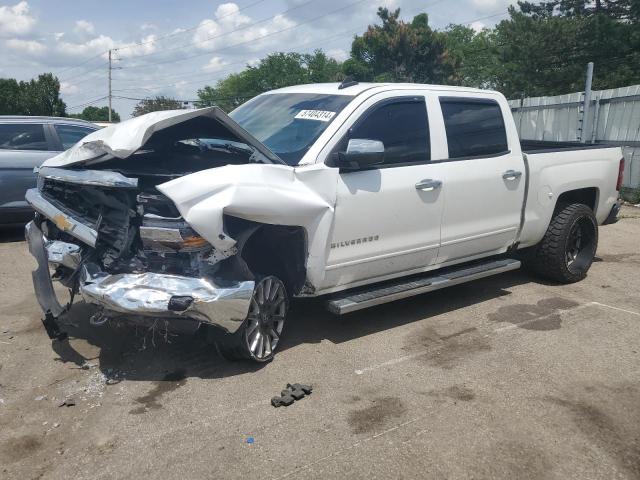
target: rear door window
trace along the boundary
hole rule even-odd
[[[48,146],[44,131],[44,124],[20,123],[14,124],[0,124],[0,150],[21,150],[44,151],[48,150]]]
[[[72,125],[55,124],[55,129],[59,137],[62,144],[64,150],[65,150],[76,144],[79,141],[87,135],[91,133],[96,130],[90,128]]]
[[[425,162],[430,160],[429,133],[425,100],[421,99],[397,99],[372,108],[351,130],[348,138],[378,140],[384,144],[385,152],[385,165]]]
[[[443,114],[448,144],[449,158],[475,157],[506,153],[508,149],[506,132],[501,110],[497,102],[492,100],[451,97],[440,97],[440,103]]]

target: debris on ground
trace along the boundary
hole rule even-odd
[[[71,407],[76,405],[76,401],[72,398],[67,398],[58,404],[58,407],[64,407],[62,406]]]
[[[281,406],[288,406],[294,403],[294,401],[302,399],[306,395],[310,395],[312,391],[312,386],[297,383],[291,384],[288,383],[285,389],[281,391],[281,395],[273,397],[271,400],[272,405],[277,408]]]

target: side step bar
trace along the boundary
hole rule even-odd
[[[522,262],[512,259],[500,259],[478,264],[468,265],[434,273],[428,276],[414,277],[410,280],[404,279],[387,282],[335,296],[326,302],[327,309],[334,314],[340,315],[405,298],[463,283],[520,268]]]

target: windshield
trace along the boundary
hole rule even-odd
[[[281,158],[289,165],[297,165],[306,152],[339,112],[352,100],[354,96],[342,95],[314,94],[300,93],[282,93],[258,96],[242,105],[230,113],[230,117],[234,120]]]

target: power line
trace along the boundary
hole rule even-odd
[[[108,62],[104,62],[92,68],[84,71],[67,78],[60,79],[60,81],[64,81],[67,82],[72,79],[80,77],[94,71],[104,67],[108,65]],[[104,52],[99,55],[101,55],[107,52]]]
[[[197,26],[191,27],[177,31],[172,33],[157,37],[152,40],[137,42],[126,45],[122,47],[117,47],[112,50],[123,50],[132,48],[136,46],[141,46],[157,42],[157,41],[183,34],[191,31],[196,30],[202,26],[204,22],[200,22]],[[262,3],[267,0],[256,0],[256,1],[227,14],[216,18],[216,20],[209,20],[206,22],[214,22],[233,15],[250,8],[260,3]]]
[[[102,51],[102,52],[92,56],[85,60],[75,65],[76,66],[69,67],[57,72],[56,75],[58,76],[63,73],[67,71],[72,70],[81,66],[82,66],[99,57],[106,53],[106,51]]]
[[[325,17],[355,6],[368,0],[358,0],[354,2],[329,12],[282,29],[245,41],[234,44],[220,49],[216,49],[193,55],[177,59],[157,62],[153,62],[140,65],[126,66],[121,67],[124,69],[134,69],[157,65],[181,62],[205,55],[209,55],[215,53],[239,46],[254,42],[286,31],[289,31],[304,25],[318,20]]]
[[[247,24],[239,28],[235,29],[216,35],[205,38],[206,39],[191,42],[181,45],[165,49],[158,52],[152,52],[127,58],[132,58],[136,59],[151,56],[157,55],[172,51],[179,50],[183,48],[208,42],[212,40],[226,36],[249,28],[274,19],[279,15],[283,15],[303,7],[315,1],[316,0],[307,0],[306,2],[269,17]],[[194,29],[200,28],[198,26]],[[120,49],[116,48],[114,51]]]
[[[107,99],[107,96],[103,96],[86,102],[81,104],[75,105],[67,108],[70,110],[88,106],[98,102],[102,100]]]
[[[124,50],[139,46],[157,42],[164,39],[187,33],[191,31],[196,30],[202,26],[204,22],[202,22],[196,26],[185,29],[161,36],[148,41],[135,42],[119,47],[114,48],[113,50]],[[92,56],[73,66],[65,68],[55,73],[58,77],[62,74],[85,65],[91,61],[104,55],[109,51],[107,49]],[[267,0],[257,0],[228,14],[227,14],[217,18],[218,21],[222,19],[236,14],[242,11],[250,8],[260,3],[262,3]],[[84,72],[85,74],[96,69],[95,68]],[[76,75],[63,81],[65,81],[71,78],[75,78],[81,75]],[[216,20],[210,20],[207,22],[212,22]]]
[[[503,12],[481,17],[475,19],[460,23],[460,25],[467,25],[475,22],[492,18],[499,16],[503,16],[509,14],[508,10],[507,12]]]
[[[181,82],[178,80],[172,84],[162,85],[153,85],[146,88],[142,87],[125,89],[113,89],[114,92],[146,90],[150,92],[164,88],[188,85],[202,82],[206,82],[210,74],[214,72],[220,73],[230,70],[231,66],[246,62],[246,60],[241,60],[224,66],[224,68],[201,74],[204,78],[188,82]],[[258,38],[263,38],[291,29],[327,16],[358,4],[365,0],[360,0],[341,8],[332,11],[305,21],[288,28],[268,34]],[[366,26],[355,30],[347,31],[322,40],[322,47],[331,41],[343,36],[355,34]],[[501,12],[470,20],[461,24],[466,24],[485,19],[507,14],[509,12]],[[415,11],[420,11],[426,8],[442,2],[444,0],[437,0],[431,4],[420,7]],[[247,42],[241,42],[241,43],[229,46],[218,50],[224,50]],[[118,96],[113,95],[114,98],[134,99],[131,97]],[[142,67],[148,65],[139,65],[130,67],[120,67],[123,68],[133,68]],[[177,78],[183,78],[187,74],[180,74]],[[214,52],[210,51],[203,54],[204,56]],[[218,80],[220,77],[211,80],[211,81]],[[171,62],[157,62],[160,63],[173,63]],[[308,49],[314,48],[311,45]],[[189,58],[191,58],[201,55],[196,55]],[[139,83],[139,80],[134,81]]]
[[[182,86],[202,82],[207,80],[207,78],[203,78],[198,80],[182,83],[178,81],[172,84],[146,86],[143,90],[156,89],[154,90],[175,86]],[[346,35],[352,35],[356,32],[361,30],[360,27],[359,29],[346,31],[323,40],[322,43],[324,45]],[[208,77],[213,73],[221,73],[230,70],[231,65],[236,65],[240,63],[246,63],[246,59],[236,62],[225,65],[225,68],[213,70],[205,74],[200,75]],[[303,50],[309,50],[317,48],[317,46],[310,46]],[[181,74],[179,78],[183,78],[186,74]],[[122,89],[120,90],[113,90],[116,91],[123,91]],[[218,79],[210,79],[214,81]],[[300,51],[295,53],[301,53]]]

